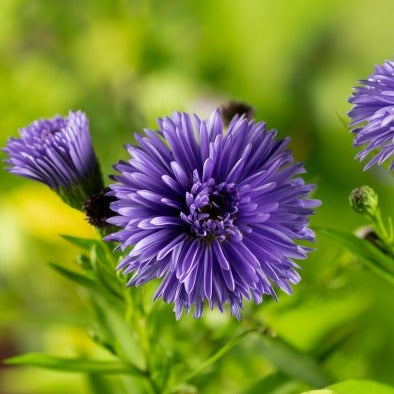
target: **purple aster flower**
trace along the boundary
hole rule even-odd
[[[19,131],[21,138],[9,138],[4,150],[10,157],[4,161],[9,164],[8,171],[17,175],[39,181],[47,185],[58,193],[67,203],[76,208],[81,208],[85,200],[91,195],[101,190],[103,186],[99,167],[90,138],[88,120],[85,114],[79,111],[75,112],[70,111],[68,117],[62,117],[58,115],[51,119],[41,119],[34,122]]]
[[[364,172],[376,164],[380,165],[391,158],[390,171],[394,168],[394,126],[394,62],[387,60],[384,64],[375,66],[374,73],[369,76],[367,80],[358,81],[364,86],[355,87],[353,95],[349,98],[349,102],[353,104],[353,107],[349,114],[352,119],[350,126],[357,126],[351,131],[356,134],[354,140],[354,146],[361,146],[365,147],[355,157],[363,160],[372,154],[372,159],[364,166]]]
[[[260,303],[264,294],[276,297],[273,284],[291,294],[290,284],[300,281],[293,258],[304,259],[310,249],[296,244],[295,240],[314,240],[314,234],[308,227],[308,217],[320,202],[307,198],[315,185],[308,185],[297,175],[304,172],[303,164],[295,163],[287,146],[290,139],[276,140],[276,130],[267,131],[264,123],[251,121],[242,116],[235,115],[226,130],[217,109],[207,121],[179,112],[158,121],[160,131],[145,130],[145,135],[135,135],[140,147],[126,146],[132,158],[127,162],[121,162],[115,166],[120,175],[113,177],[118,183],[111,185],[112,193],[118,200],[110,205],[117,215],[108,221],[122,229],[109,236],[107,240],[118,241],[122,250],[129,250],[118,267],[126,274],[135,272],[128,285],[140,285],[155,278],[162,278],[154,298],[161,297],[167,302],[175,304],[174,310],[178,319],[184,309],[188,312],[194,305],[194,317],[201,317],[206,300],[211,308],[218,307],[221,312],[225,303],[229,303],[233,314],[238,318],[244,298]]]

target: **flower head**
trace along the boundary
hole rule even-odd
[[[54,190],[68,203],[74,207],[81,208],[85,200],[92,194],[102,189],[102,179],[99,167],[93,148],[89,132],[88,120],[85,114],[79,111],[75,112],[70,111],[68,117],[62,117],[58,115],[51,119],[40,119],[20,130],[20,138],[9,138],[4,150],[10,157],[4,161],[9,164],[8,171],[23,177],[30,178],[42,182]]]
[[[372,154],[372,159],[364,166],[364,171],[370,169],[374,164],[380,165],[391,158],[390,170],[394,169],[394,62],[388,60],[382,65],[377,65],[373,73],[365,80],[359,81],[363,86],[356,87],[353,94],[348,101],[353,104],[353,109],[348,113],[352,120],[350,126],[354,127],[352,132],[356,134],[354,141],[354,146],[363,146],[363,148],[355,157],[363,160]]]
[[[111,186],[112,194],[118,199],[110,206],[118,215],[108,220],[122,229],[106,239],[120,242],[121,249],[128,251],[118,267],[126,273],[135,272],[128,285],[140,285],[155,278],[162,278],[155,296],[175,304],[174,310],[178,319],[184,309],[188,312],[194,305],[194,317],[201,317],[206,300],[211,308],[218,307],[222,312],[225,302],[230,304],[232,313],[238,317],[244,298],[260,303],[264,293],[276,297],[273,284],[290,293],[290,283],[297,283],[300,279],[292,258],[304,259],[309,249],[296,244],[295,240],[314,240],[314,234],[308,227],[308,217],[320,202],[306,198],[315,186],[307,184],[297,175],[305,171],[301,163],[295,163],[287,146],[290,139],[276,140],[276,130],[267,131],[264,123],[251,121],[236,114],[226,130],[223,126],[220,111],[215,111],[208,121],[176,112],[170,117],[158,120],[159,131],[145,130],[145,135],[135,135],[140,147],[130,145],[126,147],[131,156],[129,162],[121,162],[115,167],[120,174],[113,178],[118,182]]]

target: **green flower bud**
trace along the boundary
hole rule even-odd
[[[351,193],[349,197],[350,204],[355,212],[366,215],[372,217],[376,215],[378,207],[378,196],[372,188],[368,186],[361,186],[361,187],[354,189]]]

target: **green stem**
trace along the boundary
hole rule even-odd
[[[250,329],[245,331],[244,331],[229,341],[210,357],[196,368],[189,373],[186,377],[182,379],[182,383],[186,383],[202,372],[206,368],[213,364],[227,353],[233,348],[246,336],[251,333],[260,331],[257,329]]]
[[[156,384],[154,380],[151,375],[151,373],[149,373],[148,380],[149,385],[151,389],[154,394],[161,394],[162,392]]]
[[[151,342],[149,336],[149,328],[147,322],[146,313],[143,302],[143,294],[140,294],[137,297],[131,292],[136,289],[125,288],[124,292],[126,305],[125,320],[131,322],[140,340],[142,350],[145,362],[146,370],[146,379],[152,392],[155,394],[160,394],[161,391],[154,380],[153,376],[152,363],[150,359],[151,351]],[[143,290],[140,287],[139,292],[142,293]]]
[[[394,256],[394,241],[392,232],[390,227],[390,234],[387,230],[381,215],[381,213],[379,209],[377,209],[376,213],[374,216],[370,216],[375,228],[375,231],[380,240],[381,240],[383,248],[391,255]],[[388,223],[391,224],[391,218]]]

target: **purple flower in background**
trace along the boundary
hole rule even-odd
[[[99,167],[93,148],[89,132],[88,120],[85,114],[79,111],[75,112],[70,111],[68,117],[62,117],[58,115],[51,119],[41,119],[20,130],[20,138],[9,138],[4,150],[10,157],[4,161],[9,164],[8,171],[14,174],[39,181],[47,185],[54,190],[68,203],[73,207],[80,208],[86,199],[103,188],[102,179]]]
[[[364,172],[376,164],[380,165],[391,158],[390,170],[394,169],[394,126],[394,62],[387,60],[384,64],[375,66],[374,73],[370,75],[368,79],[360,81],[363,86],[356,87],[353,94],[348,101],[354,105],[349,115],[352,119],[350,126],[355,126],[352,131],[356,135],[354,139],[354,146],[361,146],[365,147],[355,157],[364,160],[372,153],[373,158],[364,166]]]
[[[276,297],[273,284],[290,294],[290,284],[300,281],[293,258],[304,259],[310,249],[296,244],[294,240],[314,240],[314,234],[308,227],[308,215],[312,214],[319,201],[306,198],[315,186],[305,184],[298,174],[305,172],[301,163],[295,163],[287,146],[290,139],[276,140],[276,130],[267,131],[264,122],[256,123],[236,114],[226,130],[223,126],[219,111],[215,111],[208,121],[179,112],[158,121],[160,131],[145,130],[145,136],[135,135],[140,147],[128,145],[127,149],[131,156],[129,162],[120,162],[115,167],[120,174],[113,178],[118,182],[110,187],[117,200],[110,205],[117,215],[108,221],[122,229],[106,238],[120,243],[121,250],[129,249],[118,268],[127,273],[135,272],[128,285],[140,285],[155,278],[162,278],[154,298],[161,297],[167,302],[175,304],[174,310],[178,319],[184,309],[188,312],[194,306],[194,317],[201,317],[205,300],[211,308],[218,307],[221,312],[225,303],[229,303],[233,314],[238,318],[244,297],[260,304],[264,293]]]

